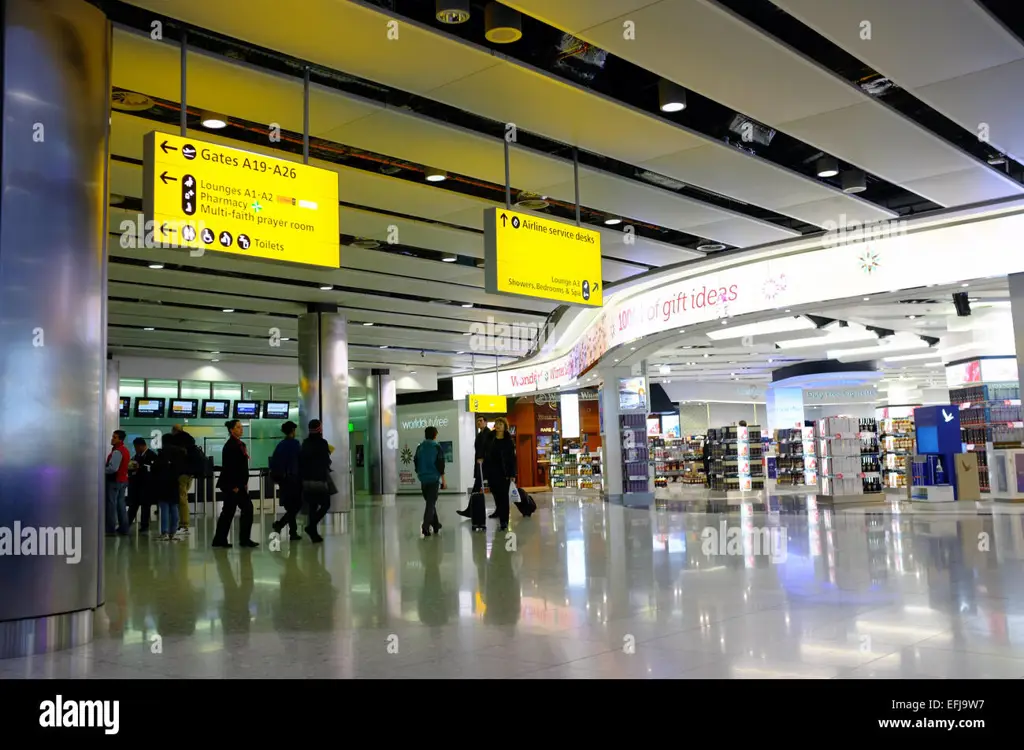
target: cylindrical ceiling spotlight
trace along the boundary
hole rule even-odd
[[[425,170],[425,179],[429,182],[439,182],[443,181],[448,177],[445,171],[434,168],[427,167]]]
[[[658,85],[659,105],[662,112],[679,112],[686,108],[686,90],[667,79],[661,78]]]
[[[457,254],[447,253],[442,256],[442,261],[448,263],[456,262],[458,258]]]
[[[816,170],[817,176],[823,178],[836,176],[839,172],[837,160],[831,157],[821,157],[816,164]]]
[[[610,226],[614,226],[622,223],[622,219],[617,217],[610,217],[605,219],[604,224]]]
[[[498,2],[490,2],[485,9],[485,36],[488,41],[498,44],[506,44],[515,42],[522,38],[522,22],[520,13]]]
[[[436,18],[439,22],[447,24],[460,24],[469,20],[471,14],[470,5],[470,0],[436,0]]]
[[[863,170],[855,169],[850,169],[843,172],[841,176],[842,190],[849,195],[866,191],[866,176]]]
[[[209,110],[206,110],[201,113],[201,124],[205,127],[211,129],[224,129],[228,124],[226,116]]]

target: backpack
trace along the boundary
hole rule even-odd
[[[193,476],[197,477],[205,475],[207,466],[205,453],[197,444],[191,444],[187,450],[187,460],[188,473]]]
[[[438,474],[443,475],[445,466],[444,454],[440,444],[437,444],[437,453],[434,464]],[[414,459],[414,466],[418,474],[420,471],[420,454],[426,440],[417,447]]]

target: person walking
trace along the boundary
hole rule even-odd
[[[178,490],[180,473],[185,462],[185,451],[173,442],[160,449],[152,468],[152,483],[154,495],[159,507],[160,531],[160,541],[178,541],[180,537],[180,510]]]
[[[438,432],[436,427],[430,426],[425,428],[424,434],[425,438],[417,447],[414,457],[414,465],[425,502],[425,508],[421,529],[423,537],[431,537],[431,528],[436,535],[442,528],[436,510],[436,506],[440,489],[446,489],[444,453],[436,440]]]
[[[239,533],[239,546],[246,548],[254,548],[260,546],[250,538],[253,521],[254,509],[248,490],[249,470],[249,455],[245,444],[241,439],[243,432],[243,425],[237,418],[224,423],[229,432],[230,437],[223,447],[221,472],[216,486],[222,491],[223,505],[218,520],[212,546],[222,548],[232,548],[228,538],[236,509],[240,509],[241,513]]]
[[[509,432],[507,420],[503,417],[499,417],[495,420],[493,432],[489,438],[484,451],[483,472],[497,507],[496,511],[499,524],[499,531],[506,531],[508,527],[510,509],[509,500],[510,483],[517,477],[517,458],[513,439]]]
[[[111,451],[107,456],[105,468],[106,490],[106,534],[128,535],[129,526],[126,502],[130,456],[124,444],[126,432],[122,430],[117,430],[112,433],[111,444]]]
[[[302,484],[302,497],[308,508],[308,524],[304,529],[314,543],[321,543],[323,539],[318,532],[317,527],[328,511],[330,504],[330,496],[336,492],[330,477],[331,463],[331,449],[322,432],[322,424],[320,420],[314,419],[308,423],[308,435],[302,444],[298,459],[299,463],[299,474]]]
[[[152,468],[157,458],[157,454],[149,449],[145,439],[141,437],[136,437],[133,442],[136,453],[131,458],[129,465],[129,479],[127,503],[128,507],[128,520],[129,526],[135,522],[136,516],[141,511],[138,530],[142,533],[148,532],[151,516],[151,509],[154,504]]]
[[[286,437],[278,443],[270,460],[271,476],[280,489],[281,502],[286,512],[281,518],[273,522],[272,527],[279,534],[286,525],[289,529],[289,538],[295,542],[303,537],[298,533],[296,517],[301,509],[302,486],[299,476],[299,456],[301,449],[301,444],[295,437],[297,426],[294,422],[288,421],[282,425],[281,430]]]
[[[491,430],[488,427],[485,417],[481,416],[477,416],[476,421],[477,434],[474,446],[475,453],[474,482],[472,487],[471,494],[483,492],[482,481],[482,467],[484,456],[484,449],[491,434]],[[457,514],[466,518],[471,518],[471,508],[469,504],[464,510],[458,510]],[[495,514],[490,517],[496,517]]]
[[[174,424],[169,438],[172,445],[179,447],[186,453],[186,460],[182,466],[183,472],[178,478],[178,494],[180,526],[178,532],[185,535],[189,534],[190,514],[188,499],[188,493],[193,478],[188,465],[188,458],[198,448],[195,439],[179,424]]]

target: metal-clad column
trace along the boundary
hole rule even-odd
[[[347,319],[332,306],[310,305],[310,312],[299,317],[299,431],[304,437],[308,432],[307,427],[310,419],[322,420],[324,437],[335,449],[332,455],[332,478],[339,492],[331,497],[330,512],[346,512],[352,509],[351,463],[349,447],[348,416],[349,382],[347,340]]]
[[[396,407],[396,382],[388,369],[373,369],[367,379],[367,407],[369,463],[371,491],[372,495],[396,495],[398,486],[397,451],[398,441]]]
[[[106,263],[106,218],[109,112],[110,26],[103,12],[83,0],[7,0],[2,5],[2,161],[0,169],[0,359],[0,432],[9,438],[0,454],[0,528],[10,546],[0,558],[0,659],[78,646],[92,639],[93,610],[101,604],[104,460],[109,447],[109,433],[104,434]],[[32,554],[13,554],[31,550],[25,543],[31,536],[39,540]],[[59,439],[49,430],[31,429],[31,425],[55,425]]]

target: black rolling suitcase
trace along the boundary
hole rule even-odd
[[[533,498],[524,490],[520,488],[517,488],[520,500],[514,504],[524,517],[528,518],[536,511],[537,507]]]
[[[470,492],[469,508],[472,527],[472,531],[486,531],[486,507],[483,489],[482,472],[479,464],[476,464],[477,471],[479,479],[478,492],[474,487]]]

